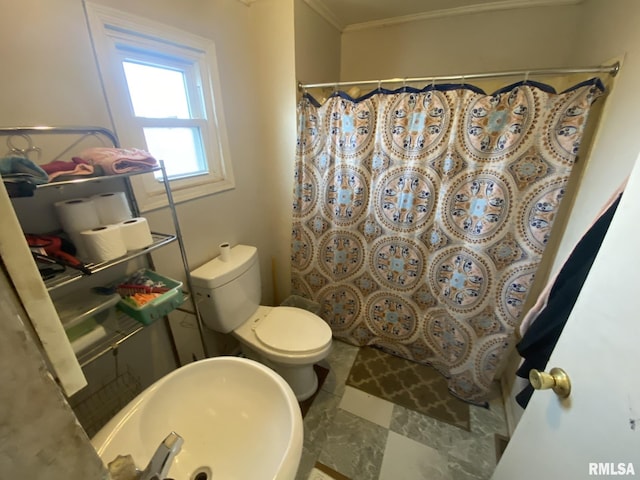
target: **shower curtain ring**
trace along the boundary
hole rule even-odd
[[[403,90],[402,88],[403,93],[406,93],[407,84],[406,86],[407,79],[405,76],[403,79]]]
[[[531,72],[527,71],[526,70],[525,75],[523,85],[527,85],[527,84],[529,77],[529,73]]]

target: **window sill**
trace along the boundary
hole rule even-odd
[[[177,187],[174,184],[179,180],[174,180],[171,186],[171,192],[175,205],[184,202],[234,189],[236,184],[232,178],[226,178],[194,185]],[[164,188],[161,190],[150,192],[146,189],[143,182],[136,178],[132,182],[134,192],[140,213],[147,212],[167,207],[169,204]]]

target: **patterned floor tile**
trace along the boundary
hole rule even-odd
[[[307,480],[314,468],[318,454],[317,452],[310,451],[308,448],[303,446],[303,449],[301,458],[297,473],[295,479],[298,480]]]
[[[449,459],[449,470],[450,480],[489,480],[490,476],[477,472],[474,466],[458,461],[454,459],[453,460]]]
[[[466,471],[482,478],[489,478],[496,466],[495,440],[494,435],[488,435],[474,434],[467,438],[456,442],[448,452],[450,463],[457,463],[465,467]]]
[[[411,409],[394,404],[389,419],[387,406],[380,412],[376,406],[366,405],[367,398],[361,399],[362,393],[355,393],[345,383],[359,348],[334,339],[334,348],[324,363],[331,371],[304,419],[304,443],[302,459],[296,480],[309,480],[317,467],[317,461],[351,480],[411,480],[416,479],[441,480],[489,480],[496,464],[496,435],[505,435],[506,429],[503,406],[499,396],[489,404],[489,408],[470,406],[470,431],[442,422]]]
[[[446,480],[450,479],[447,457],[441,452],[394,432],[389,432],[380,473],[379,480]]]
[[[309,446],[316,445],[318,452],[321,448],[326,440],[326,434],[332,423],[335,415],[337,411],[340,398],[332,393],[321,391],[316,398],[308,413],[304,419],[305,439],[305,445]]]
[[[322,363],[329,367],[330,371],[322,387],[322,389],[340,396],[344,393],[346,380],[360,348],[341,341],[333,339],[332,348],[327,358]]]
[[[504,412],[504,408],[496,402],[492,401],[488,408],[479,407],[475,406],[471,406],[470,412],[471,418],[471,431],[477,433],[489,435],[490,434],[495,434],[508,435],[508,429]]]
[[[308,480],[350,480],[349,478],[322,464],[317,462],[312,470]]]
[[[394,406],[392,403],[361,391],[347,386],[344,394],[338,407],[350,412],[362,418],[366,419],[383,427],[389,428],[391,421]]]
[[[459,428],[437,420],[433,418],[403,407],[396,405],[394,408],[390,429],[395,432],[438,450],[448,451],[457,443],[472,437],[471,433]]]
[[[333,423],[327,434],[327,438],[318,461],[344,475],[355,480],[378,480],[382,460],[387,440],[388,430],[382,427],[343,410],[339,409],[334,418]]]

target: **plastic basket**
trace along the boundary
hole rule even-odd
[[[135,306],[123,299],[118,302],[117,308],[144,325],[148,325],[163,317],[184,303],[184,298],[182,288],[183,283],[158,274],[150,270],[145,270],[143,274],[155,282],[162,282],[169,290],[156,298],[139,307]]]

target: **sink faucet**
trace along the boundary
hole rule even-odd
[[[183,438],[175,432],[171,432],[162,442],[157,449],[149,462],[147,466],[141,474],[138,480],[165,480],[174,458],[179,452],[184,442]]]

